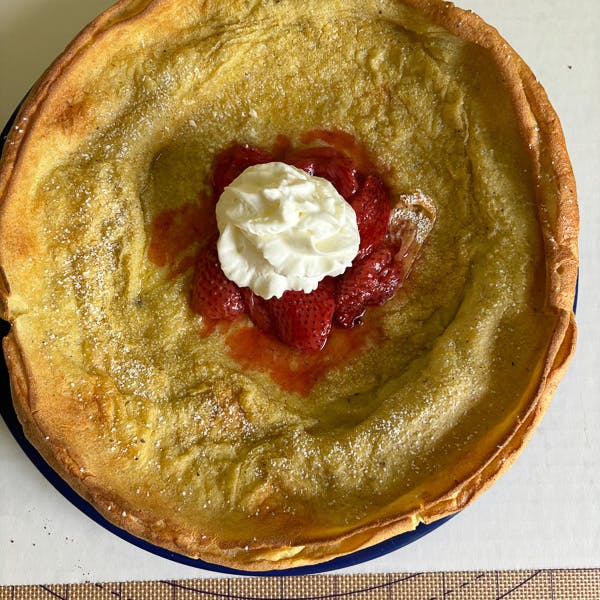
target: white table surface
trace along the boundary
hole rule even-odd
[[[578,314],[579,340],[576,355],[543,421],[518,461],[494,486],[466,510],[421,540],[382,558],[341,572],[600,567],[600,319],[598,315],[600,291],[600,90],[600,3],[596,0],[458,0],[459,5],[470,8],[492,23],[532,67],[561,117],[577,180],[582,221],[580,244],[581,260]],[[216,574],[177,564],[141,550],[100,527],[67,501],[47,482],[23,453],[0,418],[0,585],[208,577]],[[111,0],[0,0],[0,124],[5,123],[19,100],[50,61],[85,23],[111,4]]]

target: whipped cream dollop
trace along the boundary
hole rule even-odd
[[[358,251],[360,240],[355,212],[328,180],[310,175],[304,171],[281,162],[270,162],[249,167],[224,190],[217,203],[216,214],[220,235],[217,246],[221,267],[227,277],[241,287],[249,287],[262,298],[280,297],[286,290],[301,290],[307,293],[313,291],[324,277],[340,275],[349,267]]]

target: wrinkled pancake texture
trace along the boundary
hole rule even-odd
[[[5,347],[17,410],[31,439],[69,482],[112,520],[136,534],[183,553],[245,568],[298,565],[326,559],[459,509],[490,482],[522,445],[572,347],[574,327],[570,310],[575,267],[575,207],[565,234],[560,198],[574,196],[566,157],[561,173],[552,165],[546,137],[545,97],[510,48],[473,43],[481,22],[464,14],[468,35],[457,35],[456,19],[436,2],[259,0],[240,2],[157,0],[119,3],[84,32],[32,92],[6,150],[0,184],[2,197],[0,261],[4,275],[5,316],[13,323]],[[383,307],[369,309],[365,323],[377,324],[378,335],[322,377],[306,396],[285,390],[266,371],[245,369],[231,357],[224,329],[201,337],[202,317],[191,312],[188,303],[190,269],[173,277],[147,257],[153,220],[166,210],[207,201],[213,157],[235,140],[269,148],[279,133],[295,140],[314,128],[348,132],[367,149],[393,196],[421,189],[436,202],[437,223],[403,289]]]

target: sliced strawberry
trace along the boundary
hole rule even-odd
[[[256,294],[249,288],[246,287],[241,289],[242,294],[246,310],[250,318],[257,327],[267,333],[275,334],[274,324],[270,312],[268,302],[264,299]]]
[[[332,320],[335,308],[335,303],[333,293],[333,286],[328,278],[321,283],[317,289],[308,294],[301,291],[286,291],[279,299],[273,298],[268,301],[269,309],[277,335],[282,341],[293,348],[303,351],[319,351],[324,347],[332,327]]]
[[[390,199],[387,191],[382,181],[377,176],[367,175],[356,194],[349,201],[356,214],[360,240],[359,250],[356,259],[361,259],[368,255],[383,239],[386,234],[390,217]]]
[[[401,273],[394,261],[396,247],[384,241],[367,256],[357,261],[338,279],[335,293],[336,307],[334,318],[335,325],[346,328],[352,327],[360,322],[360,318],[368,305],[381,305],[393,296],[401,280]]]
[[[321,146],[296,150],[287,156],[285,162],[303,170],[312,175],[324,178],[330,181],[339,193],[347,200],[358,190],[357,167],[356,163],[350,158],[330,146]]]
[[[216,156],[213,166],[213,179],[212,181],[215,198],[218,199],[225,188],[247,168],[257,164],[262,164],[274,161],[274,157],[270,152],[245,144],[234,144]]]
[[[226,277],[221,268],[215,242],[207,244],[200,252],[196,261],[191,290],[190,305],[193,311],[213,320],[233,320],[243,313],[245,308],[241,292],[237,285]]]

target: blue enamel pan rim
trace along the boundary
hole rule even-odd
[[[253,572],[230,568],[181,555],[152,544],[121,529],[107,520],[88,502],[76,493],[46,462],[25,436],[12,404],[8,373],[3,354],[0,363],[0,388],[3,399],[0,403],[0,412],[13,437],[31,461],[41,473],[56,489],[67,500],[99,525],[126,541],[157,556],[185,565],[219,573],[249,576],[280,576],[316,574],[357,565],[378,558],[410,544],[433,531],[450,519],[452,515],[428,524],[419,524],[416,529],[396,536],[372,546],[319,564],[280,570]],[[18,113],[19,105],[0,134],[0,150],[3,146]],[[9,332],[9,324],[0,320],[2,338]],[[576,286],[574,309],[577,305],[578,285]]]

